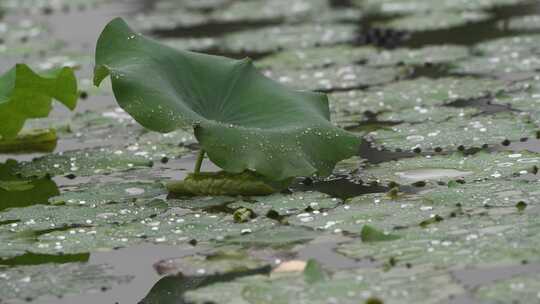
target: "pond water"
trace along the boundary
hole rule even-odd
[[[0,303],[302,303],[539,303],[538,244],[539,220],[538,178],[540,78],[540,2],[523,0],[458,1],[437,0],[287,0],[195,0],[69,1],[7,0],[0,4],[0,70],[5,71],[17,62],[25,62],[39,70],[67,65],[76,67],[82,96],[74,114],[56,105],[49,118],[30,121],[25,127],[55,127],[60,138],[53,153],[0,154]],[[138,31],[172,47],[238,58],[249,56],[265,74],[294,87],[328,93],[333,123],[363,138],[357,156],[339,163],[330,177],[304,177],[296,179],[287,190],[265,197],[172,197],[161,183],[185,178],[196,163],[199,146],[191,130],[160,134],[146,130],[116,104],[109,82],[99,89],[92,85],[95,43],[105,24],[118,15]],[[281,274],[276,266],[289,262],[308,262],[306,268]],[[245,208],[254,215],[245,221],[235,221],[236,211]],[[206,159],[201,170],[218,172],[219,168]],[[374,228],[375,236],[367,235],[365,227]]]

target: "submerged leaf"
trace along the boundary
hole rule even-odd
[[[0,153],[19,152],[52,152],[56,148],[57,142],[57,137],[55,129],[32,129],[28,131],[24,130],[15,137],[6,139],[0,140]]]
[[[47,117],[52,108],[52,98],[56,99],[72,110],[75,108],[78,96],[76,79],[72,69],[68,68],[64,68],[58,71],[54,72],[52,76],[41,76],[32,71],[29,67],[23,64],[19,64],[2,76],[0,76],[0,121],[2,121],[2,128],[0,128],[0,137],[6,139],[15,137],[21,130],[24,124],[27,119]]]
[[[399,236],[394,235],[385,233],[378,230],[368,225],[364,225],[361,232],[361,236],[362,242],[371,242],[390,241],[398,239],[399,239]]]
[[[59,190],[54,181],[48,178],[24,178],[13,173],[13,169],[17,166],[17,162],[13,161],[9,161],[5,163],[0,163],[0,211],[10,208],[15,208],[29,206],[37,204],[46,204],[48,199],[51,197],[59,194]]]
[[[326,274],[320,264],[316,260],[312,259],[308,260],[308,261],[304,270],[304,278],[306,283],[311,284],[317,283],[326,280]]]
[[[290,180],[286,180],[282,183],[278,184],[270,183],[253,173],[246,171],[239,174],[231,174],[226,172],[208,173],[203,173],[191,174],[182,181],[169,183],[167,187],[172,193],[180,195],[191,196],[224,195],[268,195],[280,191],[288,186]]]
[[[249,170],[273,180],[285,180],[291,177],[316,174],[329,175],[338,161],[353,156],[357,151],[359,140],[353,135],[332,125],[329,121],[328,99],[324,94],[294,91],[261,75],[248,59],[239,61],[220,57],[175,50],[134,33],[121,19],[115,19],[104,30],[97,44],[95,83],[99,85],[105,77],[110,75],[115,96],[119,104],[140,123],[147,128],[161,132],[169,132],[180,128],[193,127],[197,139],[212,161],[227,172],[238,173]]]
[[[34,185],[30,182],[32,181],[4,181],[0,180],[0,189],[2,189],[9,192],[20,192],[30,190],[34,188]]]

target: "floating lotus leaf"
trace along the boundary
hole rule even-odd
[[[133,182],[129,183],[100,183],[84,185],[80,185],[75,189],[70,189],[60,195],[50,198],[49,201],[51,204],[84,205],[104,204],[126,202],[138,199],[143,199],[154,198],[166,194],[165,188],[160,183],[152,183]]]
[[[248,51],[250,52],[263,53],[287,49],[293,49],[308,48],[316,46],[330,46],[354,41],[357,35],[357,26],[350,24],[300,24],[296,25],[288,25],[269,27],[256,30],[236,32],[224,36],[222,41],[221,48],[226,51],[239,52]],[[303,39],[298,39],[300,35]]]
[[[527,0],[412,0],[353,0],[353,3],[371,12],[388,15],[403,14],[409,14],[422,12],[425,13],[436,11],[436,12],[457,11],[486,10],[498,7],[512,5],[527,2]]]
[[[225,249],[202,254],[198,254],[177,258],[168,259],[159,262],[158,267],[164,269],[166,273],[176,274],[180,274],[184,276],[198,276],[215,275],[259,269],[264,267],[271,268],[266,261],[249,256],[246,252],[233,248],[236,250],[229,250]]]
[[[360,108],[376,113],[385,110],[390,110],[395,111],[399,109],[409,108],[413,108],[417,106],[429,106],[446,104],[456,100],[464,100],[471,99],[493,95],[504,91],[506,86],[503,82],[489,79],[455,78],[443,78],[437,79],[420,78],[412,80],[405,80],[390,84],[383,87],[372,88],[364,92],[345,92],[332,94],[330,97],[333,102],[336,96],[336,102],[348,102],[352,110]]]
[[[468,57],[469,55],[469,50],[463,46],[445,45],[439,46],[429,46],[417,49],[401,48],[393,50],[386,50],[378,52],[373,52],[368,55],[366,59],[369,66],[383,66],[400,64],[411,65],[439,64],[444,63],[450,63],[450,64]]]
[[[428,107],[416,106],[413,108],[409,108],[397,111],[392,111],[384,112],[378,115],[376,119],[383,121],[388,121],[413,123],[419,123],[423,122],[428,124],[431,122],[437,122],[441,123],[453,119],[470,119],[474,116],[480,113],[479,109],[467,107],[463,108],[451,107],[442,107],[438,106]]]
[[[64,152],[66,153],[51,154],[25,162],[21,162],[14,168],[14,172],[22,174],[24,176],[37,176],[54,175],[73,174],[77,176],[88,176],[96,174],[106,174],[118,171],[122,171],[144,167],[151,167],[153,162],[144,157],[131,154],[125,154],[120,150],[113,151],[104,149],[98,150],[87,150]]]
[[[298,88],[308,88],[312,90],[327,91],[340,90],[344,90],[356,88],[362,88],[389,83],[398,79],[404,76],[406,71],[403,69],[392,67],[375,68],[353,64],[345,66],[334,66],[312,70],[308,69],[304,70],[280,70],[276,71],[272,70],[266,71],[265,75],[287,85]]]
[[[374,87],[367,90],[352,90],[344,92],[337,92],[329,94],[333,120],[342,125],[355,121],[360,122],[365,112],[376,113],[387,112],[380,120],[405,121],[410,121],[413,111],[423,112],[433,108],[431,106],[447,104],[457,100],[466,100],[495,95],[507,91],[507,86],[501,81],[486,79],[460,78],[443,78],[437,79],[419,78],[412,80],[405,80],[385,85],[384,87]],[[422,115],[417,115],[415,121],[423,121],[428,117],[427,112]],[[449,110],[441,109],[442,113],[432,115],[447,116]],[[404,109],[409,112],[405,113],[397,112]],[[471,111],[468,108],[465,112]]]
[[[424,272],[399,268],[386,271],[366,267],[358,269],[351,269],[341,270],[327,276],[325,280],[307,280],[304,272],[294,273],[277,274],[268,276],[260,275],[241,278],[228,282],[220,282],[193,290],[189,290],[184,296],[189,303],[200,304],[207,303],[218,297],[224,302],[230,303],[253,304],[286,304],[291,302],[300,303],[326,304],[331,303],[349,304],[368,303],[382,303],[397,304],[405,302],[433,304],[444,302],[451,295],[464,292],[463,288],[453,281],[450,274],[442,272]],[[445,288],[437,288],[437,286],[445,286]]]
[[[422,196],[426,202],[432,202],[435,208],[442,205],[450,206],[454,206],[457,201],[464,207],[469,208],[474,207],[478,208],[485,207],[505,207],[514,209],[519,202],[523,202],[529,205],[540,205],[540,200],[537,198],[539,193],[538,188],[539,184],[535,182],[519,181],[510,182],[496,181],[488,181],[480,183],[474,183],[458,184],[454,186],[444,188],[440,187],[436,189],[425,191]]]
[[[475,50],[482,56],[474,56],[462,61],[456,63],[455,68],[451,70],[459,73],[474,74],[495,74],[495,76],[503,75],[509,73],[534,71],[540,68],[540,59],[538,56],[538,44],[540,40],[540,35],[523,35],[525,36],[506,37],[481,43],[475,46]]]
[[[528,15],[526,16],[514,17],[499,23],[499,27],[504,30],[517,31],[536,31],[540,30],[540,15]]]
[[[413,150],[417,148],[424,150],[432,150],[436,148],[441,148],[445,150],[455,150],[460,146],[468,148],[499,144],[506,140],[515,141],[524,138],[534,138],[538,130],[537,126],[527,121],[510,113],[504,113],[490,116],[485,115],[472,117],[468,116],[458,116],[442,121],[433,120],[424,122],[420,124],[410,123],[405,123],[394,126],[384,130],[378,130],[368,134],[376,145],[393,150],[399,149],[406,150]]]
[[[443,12],[434,12],[425,14],[419,13],[414,14],[398,18],[382,24],[380,26],[396,29],[417,32],[440,30],[466,25],[472,23],[484,21],[492,17],[489,14],[481,12],[456,12],[447,11]]]
[[[363,195],[349,199],[346,204],[321,212],[316,210],[289,217],[288,221],[291,225],[309,227],[318,231],[332,232],[340,235],[342,231],[362,238],[362,231],[366,225],[377,225],[375,229],[384,234],[384,232],[394,234],[394,229],[401,227],[412,227],[417,226],[422,222],[431,218],[432,215],[439,214],[445,216],[455,210],[455,205],[443,205],[439,206],[431,201],[423,201],[421,196],[413,195],[401,195],[396,198],[391,198],[385,193]],[[371,233],[368,227],[367,233]]]
[[[122,275],[115,275],[112,267],[107,265],[93,265],[85,263],[69,263],[60,265],[56,264],[50,264],[30,266],[20,266],[16,268],[0,269],[0,293],[2,296],[2,301],[10,303],[19,303],[19,300],[33,301],[38,302],[40,297],[45,295],[54,296],[61,298],[70,295],[76,295],[87,292],[95,292],[105,289],[109,289],[120,284],[128,284],[134,277]]]
[[[301,49],[296,49],[284,51],[264,58],[256,62],[256,66],[273,70],[288,69],[295,69],[304,70],[312,68],[321,68],[333,65],[346,65],[352,62],[360,62],[366,60],[370,55],[374,56],[378,51],[372,47],[355,47],[339,45],[339,46],[313,48]]]
[[[254,211],[259,216],[267,216],[270,211],[276,212],[278,216],[297,216],[301,217],[309,214],[305,214],[306,210],[315,210],[320,213],[321,210],[332,209],[341,203],[340,200],[318,192],[300,192],[289,195],[275,194],[265,197],[257,197],[255,202],[238,201],[226,206],[235,209],[243,207]]]
[[[401,238],[390,242],[365,244],[358,242],[342,245],[338,251],[351,257],[360,259],[368,257],[384,262],[393,257],[399,266],[409,264],[413,270],[431,272],[437,269],[456,269],[494,265],[518,265],[517,261],[527,260],[532,261],[537,261],[538,248],[539,242],[535,236],[538,230],[537,211],[523,213],[516,208],[469,208],[464,206],[461,210],[457,205],[454,212],[443,217],[429,226],[416,226],[400,229],[399,234]]]
[[[387,162],[367,167],[359,173],[360,177],[366,181],[371,180],[378,180],[382,182],[392,181],[404,184],[409,184],[421,181],[448,181],[458,179],[463,179],[467,181],[477,180],[496,179],[507,177],[517,176],[535,172],[535,166],[540,166],[540,154],[523,151],[519,153],[501,152],[492,154],[484,152],[480,152],[473,155],[464,155],[461,153],[457,153],[441,156],[422,156],[394,161]]]
[[[476,293],[478,299],[496,303],[505,303],[520,302],[525,303],[529,302],[533,303],[539,299],[538,291],[540,288],[540,274],[532,272],[521,271],[525,273],[521,275],[515,275],[508,279],[503,280],[499,280],[492,284],[480,287]],[[529,268],[533,271],[539,267],[536,263],[535,266],[523,265],[524,268]],[[508,270],[513,269],[509,267]],[[489,269],[485,272],[488,273]]]

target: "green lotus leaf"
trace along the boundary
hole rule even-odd
[[[296,176],[303,176],[315,174],[328,175],[338,161],[352,156],[358,151],[359,139],[350,133],[335,127],[329,122],[328,97],[319,93],[295,91],[265,77],[256,70],[249,59],[240,60],[176,50],[160,44],[133,32],[122,19],[116,19],[107,25],[97,43],[96,57],[95,84],[99,85],[110,74],[114,93],[119,104],[143,126],[154,131],[167,132],[182,128],[193,128],[200,145],[214,163],[229,173],[240,173],[246,170],[254,171],[271,180],[283,180]]]
[[[73,70],[67,67],[53,72],[49,75],[43,76],[37,74],[24,64],[17,64],[16,66],[0,77],[0,121],[2,121],[2,128],[0,128],[0,138],[8,139],[13,138],[20,132],[24,124],[27,119],[47,117],[52,109],[52,98],[58,100],[68,108],[72,110],[75,108],[78,97],[77,84]]]

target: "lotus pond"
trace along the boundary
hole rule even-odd
[[[427,303],[540,303],[540,22],[540,2],[522,0],[0,0],[0,135],[0,303],[243,304],[298,303],[330,304]]]

